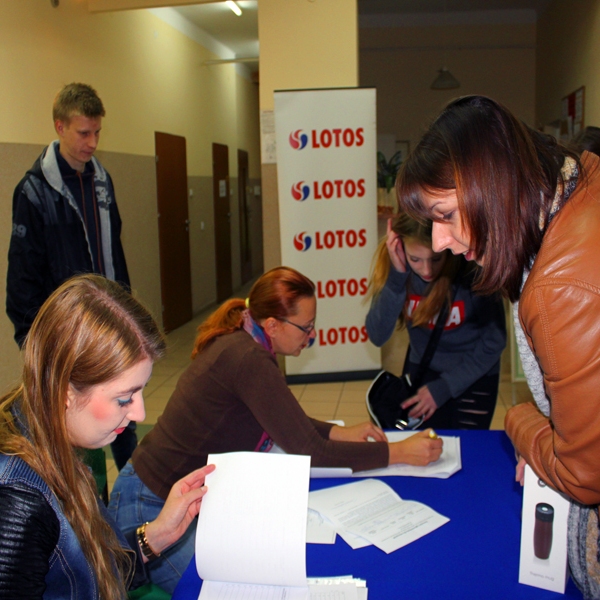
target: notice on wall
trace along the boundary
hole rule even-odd
[[[368,88],[335,89],[275,92],[275,133],[276,137],[282,264],[295,268],[314,281],[317,295],[317,337],[312,347],[304,350],[300,357],[287,357],[285,370],[289,375],[348,372],[380,369],[380,351],[369,342],[364,324],[368,307],[364,302],[370,265],[377,243],[376,140],[376,90]]]

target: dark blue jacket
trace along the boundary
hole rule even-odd
[[[486,297],[478,295],[472,290],[473,276],[471,272],[461,272],[453,283],[454,293],[453,305],[429,368],[440,374],[437,379],[426,384],[438,407],[458,396],[484,375],[498,373],[500,356],[506,344],[506,324],[502,299],[498,296]],[[413,327],[410,315],[420,300],[427,295],[428,284],[410,270],[405,273],[399,273],[392,266],[384,288],[373,300],[365,322],[370,340],[377,346],[383,345],[391,336],[397,325],[399,316],[406,306],[408,314],[406,322],[410,343],[409,361],[416,364],[420,363],[433,329],[433,323],[428,327]]]
[[[92,254],[84,222],[76,201],[61,176],[55,152],[57,140],[47,147],[15,189],[13,200],[13,221],[8,260],[6,310],[15,328],[15,339],[20,347],[39,309],[49,295],[67,279],[77,274],[95,272],[92,260]],[[116,203],[112,181],[108,173],[96,159],[92,158],[94,170],[94,190],[96,197],[101,228],[101,243],[105,276],[120,283],[129,288],[130,282],[120,237],[121,221]]]

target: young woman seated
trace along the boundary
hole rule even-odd
[[[150,376],[153,362],[164,353],[164,341],[150,314],[136,300],[115,283],[93,274],[68,280],[50,296],[40,310],[24,343],[23,383],[0,400],[0,598],[39,599],[85,598],[92,600],[123,600],[127,590],[147,581],[146,567],[149,560],[176,542],[198,513],[204,492],[204,477],[215,468],[209,466],[182,477],[169,490],[162,510],[150,522],[124,536],[108,516],[100,500],[92,474],[81,458],[81,449],[100,448],[114,440],[130,421],[142,421],[145,415],[142,391]]]
[[[269,451],[275,443],[288,453],[311,455],[313,466],[332,467],[350,467],[355,470],[379,468],[392,463],[427,464],[438,459],[442,450],[442,440],[429,438],[427,432],[420,432],[410,439],[399,443],[388,443],[383,432],[369,422],[344,428],[308,417],[288,387],[277,363],[276,355],[298,356],[315,337],[316,302],[314,283],[292,268],[279,267],[261,276],[251,289],[248,300],[234,299],[227,301],[199,327],[191,364],[181,376],[164,412],[151,432],[145,436],[128,465],[120,472],[112,494],[109,509],[123,529],[133,529],[160,510],[171,486],[182,474],[206,464],[208,454],[238,451]],[[157,584],[168,590],[173,588],[194,553],[194,528],[190,528],[179,544],[166,552],[162,564],[152,567],[150,575]]]

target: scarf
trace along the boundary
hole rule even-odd
[[[247,309],[242,312],[243,324],[242,322],[242,327],[253,339],[257,343],[266,349],[274,356],[275,355],[270,338],[266,332],[252,317],[248,309]]]

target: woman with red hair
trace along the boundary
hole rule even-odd
[[[429,438],[428,431],[418,433],[404,442],[388,443],[382,430],[367,422],[351,427],[342,427],[307,417],[286,383],[285,378],[278,367],[276,355],[297,356],[314,340],[316,311],[315,285],[307,278],[292,268],[280,267],[263,274],[253,286],[247,300],[233,299],[226,302],[200,326],[192,356],[194,360],[179,379],[177,386],[156,426],[143,439],[130,462],[120,473],[114,488],[109,508],[124,531],[136,528],[160,509],[173,482],[180,479],[179,473],[186,473],[206,464],[208,454],[238,451],[268,452],[275,443],[288,453],[310,455],[314,467],[350,467],[355,470],[379,468],[394,463],[425,465],[439,458],[442,450],[441,440]],[[150,564],[150,578],[166,590],[173,589],[194,553],[194,525],[177,545],[164,553],[165,561]],[[369,438],[375,439],[375,443],[365,443]]]

